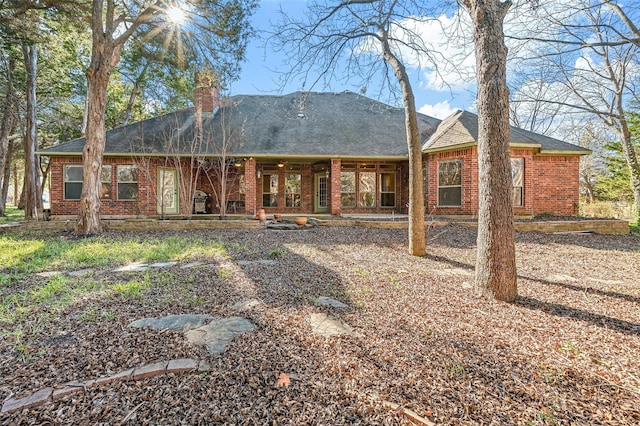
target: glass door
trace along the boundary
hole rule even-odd
[[[169,214],[178,214],[178,191],[177,170],[173,168],[158,168],[158,181],[157,185],[158,201],[157,205],[158,213],[162,216]]]
[[[314,210],[318,213],[322,213],[327,211],[328,203],[328,179],[325,173],[315,173],[315,195]]]

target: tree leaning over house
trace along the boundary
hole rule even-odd
[[[515,235],[513,219],[512,183],[509,146],[510,135],[509,118],[509,93],[506,81],[506,65],[507,51],[504,41],[503,20],[512,3],[508,1],[492,0],[461,0],[471,16],[476,57],[478,122],[478,191],[479,204],[475,292],[504,301],[511,301],[517,298],[517,277],[515,259]]]
[[[114,0],[93,0],[91,14],[92,42],[91,62],[86,72],[88,86],[87,97],[87,118],[86,141],[83,153],[83,187],[80,203],[80,211],[75,234],[91,235],[101,232],[100,209],[101,182],[100,174],[106,141],[105,126],[105,114],[107,106],[107,90],[111,73],[118,62],[124,45],[130,39],[144,26],[156,27],[156,31],[148,33],[156,36],[176,30],[174,25],[171,30],[167,30],[172,24],[170,20],[163,17],[168,5],[161,0],[151,3],[133,1],[125,10]],[[225,68],[218,72],[227,72],[230,76],[237,71],[239,62],[243,59],[248,38],[253,33],[248,19],[256,5],[255,0],[228,0],[220,1],[202,0],[192,6],[193,10],[185,11],[194,21],[192,31],[207,33],[202,39],[207,44],[193,47],[200,52],[202,61],[213,67],[218,65]],[[212,44],[212,38],[220,42]],[[168,45],[174,38],[168,40]]]
[[[294,76],[303,75],[306,81],[312,69],[318,72],[319,77],[311,83],[312,87],[323,80],[326,85],[338,79],[348,80],[353,77],[362,77],[363,91],[367,91],[373,75],[380,71],[384,78],[380,90],[400,86],[405,115],[406,139],[409,156],[409,251],[412,255],[422,256],[426,253],[424,191],[422,171],[422,140],[419,132],[415,101],[405,62],[411,61],[413,65],[419,67],[420,60],[426,60],[438,71],[435,59],[447,61],[446,56],[438,53],[420,33],[421,25],[437,19],[431,17],[441,13],[428,10],[429,2],[406,0],[389,2],[377,0],[344,0],[339,3],[321,0],[309,3],[309,13],[305,20],[297,20],[285,15],[276,33],[275,37],[284,52],[291,58],[291,71],[284,77],[290,81]],[[342,60],[346,60],[347,64],[341,68]]]

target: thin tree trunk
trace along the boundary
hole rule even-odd
[[[509,146],[510,135],[508,89],[506,83],[506,60],[507,50],[504,42],[503,19],[511,5],[510,1],[488,0],[465,0],[473,23],[477,70],[478,94],[477,98],[478,112],[478,195],[479,199],[477,251],[475,289],[478,294],[490,296],[498,300],[509,301],[517,299],[517,280],[515,260],[515,243],[512,201],[512,183]]]
[[[41,199],[38,159],[35,153],[37,149],[36,94],[36,83],[37,61],[38,52],[36,46],[23,44],[23,51],[27,76],[26,129],[24,142],[25,158],[25,170],[24,189],[23,189],[25,201],[25,220],[38,220],[41,216],[41,208],[42,203]]]
[[[126,111],[125,109],[125,114],[122,125],[127,125],[131,117],[133,107],[139,90],[140,84],[143,80],[149,65],[149,63],[147,62],[138,76],[135,81],[128,101]]]
[[[0,189],[2,189],[6,186],[8,187],[8,178],[4,168],[10,169],[11,160],[7,160],[9,152],[9,137],[14,128],[15,114],[14,107],[15,105],[14,100],[15,90],[13,86],[13,76],[16,61],[14,57],[10,55],[7,69],[6,78],[5,99],[2,120],[0,127]],[[5,216],[6,212],[6,199],[7,191],[1,190],[0,191],[0,216]]]
[[[620,120],[621,130],[621,142],[624,154],[630,174],[630,182],[634,198],[635,211],[633,219],[634,223],[640,223],[640,165],[635,148],[633,145],[631,138],[631,134],[625,119]]]
[[[5,161],[4,168],[0,172],[3,176],[2,185],[0,188],[0,196],[2,199],[2,204],[0,207],[1,216],[6,216],[6,204],[10,182],[11,176],[11,167],[13,158],[13,154],[15,147],[15,139],[11,139],[9,142],[5,157]],[[16,198],[14,197],[13,205],[17,204],[16,203]],[[15,187],[14,190],[15,193]]]
[[[409,253],[415,256],[425,256],[426,250],[424,192],[422,173],[422,149],[415,105],[415,99],[406,69],[400,60],[393,54],[386,37],[386,33],[384,33],[381,40],[383,56],[385,61],[393,68],[402,90],[405,115],[405,123],[409,156],[409,221],[408,225]]]
[[[22,201],[22,191],[19,191],[19,184],[18,171],[17,164],[13,163],[13,174],[14,186],[13,188],[14,192],[13,196],[14,204],[17,207],[21,209],[20,204]],[[15,148],[12,143],[10,146],[12,149],[12,154],[13,156],[13,151]]]

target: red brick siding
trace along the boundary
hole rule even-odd
[[[577,215],[578,197],[578,184],[579,156],[548,156],[534,155],[533,150],[521,149],[510,149],[511,158],[524,158],[524,206],[514,208],[514,215],[528,215],[544,213],[551,213],[559,215]],[[425,159],[427,170],[426,197],[426,214],[447,215],[463,214],[468,215],[476,215],[478,210],[478,174],[477,151],[475,147],[467,149],[433,154],[428,154]],[[457,158],[462,159],[462,205],[458,207],[441,207],[437,206],[438,190],[438,162]]]
[[[536,180],[535,185],[531,189],[534,207],[533,214],[551,213],[559,215],[574,215],[578,214],[579,190],[579,156],[534,156],[532,163],[532,179]]]

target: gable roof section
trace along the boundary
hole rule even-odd
[[[225,100],[223,106],[214,112],[202,115],[204,145],[199,148],[197,155],[220,155],[220,145],[206,141],[220,141],[225,127],[227,136],[232,138],[227,155],[231,156],[287,158],[291,157],[336,158],[388,158],[403,159],[408,156],[404,115],[405,111],[348,91],[339,93],[299,92],[281,96],[245,95],[234,96]],[[108,131],[105,156],[144,155],[164,155],[169,152],[179,155],[191,155],[196,126],[196,116],[193,108],[183,110],[113,129]],[[81,138],[39,151],[45,155],[81,155],[85,140]],[[441,121],[422,114],[417,114],[421,135],[433,132]]]
[[[478,115],[465,111],[458,111],[442,121],[434,133],[423,143],[423,152],[436,152],[462,148],[476,145],[478,136]],[[514,147],[530,147],[539,149],[541,154],[585,155],[590,154],[590,150],[550,137],[515,127],[510,125],[510,145]]]

